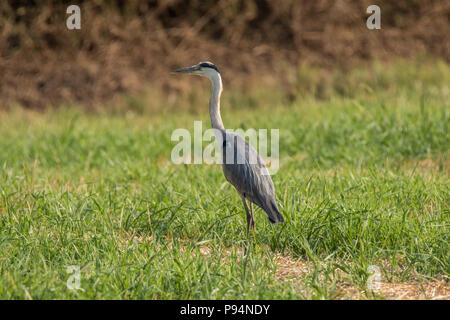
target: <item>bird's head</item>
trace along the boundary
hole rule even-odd
[[[220,74],[218,69],[213,63],[209,62],[201,62],[193,66],[176,70],[172,71],[178,73],[187,73],[199,75],[204,76],[210,79],[211,79],[219,74]]]

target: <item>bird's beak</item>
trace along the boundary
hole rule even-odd
[[[179,69],[173,71],[171,72],[182,73],[191,73],[197,70],[198,70],[198,66],[194,66],[190,67]]]

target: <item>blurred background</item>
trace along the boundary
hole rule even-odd
[[[320,86],[329,79],[329,72],[339,69],[342,77],[348,68],[364,66],[367,61],[391,61],[397,58],[432,57],[448,63],[450,59],[450,2],[446,0],[376,0],[351,1],[347,0],[286,0],[282,1],[254,0],[187,1],[175,0],[56,1],[46,0],[24,1],[8,0],[0,2],[0,109],[16,104],[33,110],[70,103],[84,108],[103,107],[117,97],[144,92],[149,88],[165,95],[181,90],[190,90],[190,86],[198,80],[188,81],[169,74],[172,69],[191,65],[206,60],[214,62],[221,70],[227,87],[238,86],[245,89],[263,83],[279,87],[287,99],[295,99],[297,94],[303,90],[317,91],[320,97]],[[77,4],[81,9],[81,30],[68,30],[66,26],[67,6]],[[369,15],[365,9],[373,3],[381,7],[381,30],[368,30],[365,23]],[[293,72],[311,68],[316,70],[317,77],[299,83]],[[334,79],[338,85],[344,80]]]

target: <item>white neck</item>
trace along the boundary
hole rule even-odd
[[[211,72],[208,76],[212,84],[212,94],[211,94],[209,107],[211,122],[213,128],[221,130],[225,130],[221,117],[220,112],[220,98],[222,91],[222,82],[220,74],[217,72]]]

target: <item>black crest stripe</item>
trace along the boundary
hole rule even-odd
[[[218,69],[214,64],[210,63],[207,63],[205,62],[200,64],[201,67],[210,68],[215,70],[220,73]]]

